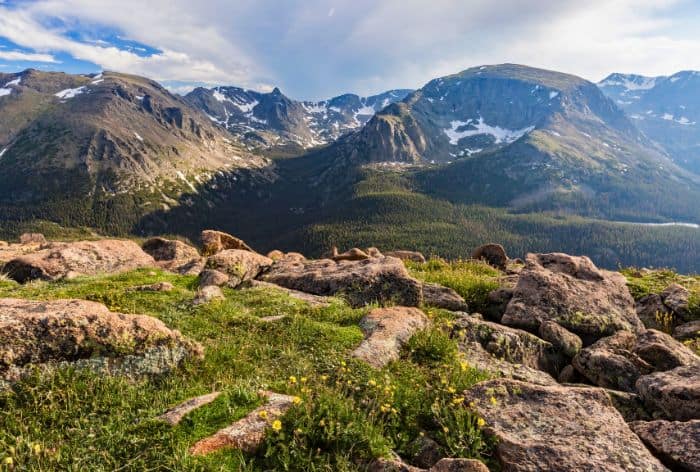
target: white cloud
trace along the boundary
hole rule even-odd
[[[19,51],[6,51],[2,50],[4,51],[0,51],[0,59],[15,61],[47,62],[54,63],[58,62],[53,56],[49,54],[31,53],[27,53]]]
[[[39,54],[66,52],[77,58],[97,63],[101,68],[146,75],[155,79],[230,84],[257,89],[272,82],[298,98],[322,98],[348,90],[365,94],[393,87],[417,87],[435,77],[452,73],[474,65],[514,62],[560,70],[598,80],[612,71],[635,72],[651,75],[669,74],[682,69],[700,69],[700,34],[692,23],[692,15],[682,15],[683,8],[693,7],[693,0],[531,0],[349,0],[236,0],[212,0],[193,2],[189,0],[121,0],[38,0],[10,8],[0,4],[0,35]],[[161,53],[146,57],[97,42],[87,43],[67,38],[64,29],[47,25],[64,24],[66,29],[113,30],[123,37],[157,48]]]

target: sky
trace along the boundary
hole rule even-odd
[[[110,70],[147,76],[182,94],[195,86],[235,85],[265,92],[278,85],[285,94],[298,99],[322,99],[348,92],[366,95],[394,88],[418,88],[432,79],[479,65],[510,62],[569,72],[597,82],[612,72],[669,75],[681,70],[700,70],[700,0],[399,0],[0,0],[0,72],[16,72],[27,68],[82,73]]]

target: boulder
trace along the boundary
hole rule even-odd
[[[669,326],[673,316],[672,311],[664,304],[660,295],[656,294],[651,294],[643,297],[637,301],[635,308],[638,316],[646,328],[663,330]]]
[[[44,280],[55,280],[63,277],[70,272],[82,275],[115,274],[140,268],[157,266],[155,260],[141,249],[136,243],[126,240],[101,240],[64,243],[52,243],[44,246],[39,250],[13,259],[6,263],[2,270],[11,278],[21,283],[37,279]]]
[[[229,276],[225,273],[212,269],[204,269],[199,275],[199,289],[208,286],[215,286],[219,287],[227,284],[229,280]]]
[[[471,253],[471,258],[477,260],[483,260],[490,265],[500,270],[505,271],[508,263],[508,257],[503,246],[499,244],[489,243],[478,247]]]
[[[282,251],[278,250],[272,250],[265,256],[269,258],[269,259],[276,260],[283,258],[285,255]]]
[[[698,338],[700,338],[700,320],[697,320],[682,324],[676,327],[673,332],[673,337],[678,340],[682,341],[691,340]]]
[[[376,459],[370,463],[367,469],[367,472],[425,472],[425,469],[420,468],[409,465],[404,462],[398,456],[393,458],[380,458]]]
[[[51,366],[69,363],[78,367],[92,368],[101,372],[139,376],[166,372],[173,369],[185,358],[202,356],[202,347],[184,338],[179,332],[168,328],[159,320],[149,316],[114,313],[101,304],[82,300],[33,301],[18,299],[0,299],[0,380],[7,382],[17,381],[35,366]]]
[[[667,334],[662,332],[650,329],[638,336],[636,344],[634,348],[634,353],[651,365],[658,371],[663,371],[673,369],[677,367],[684,366],[696,365],[700,364],[700,358],[691,350]]]
[[[636,342],[635,335],[627,331],[620,331],[611,336],[603,338],[592,345],[583,349],[574,357],[572,364],[577,370],[594,384],[601,387],[630,392],[635,392],[635,383],[640,376],[650,373],[654,370],[652,366],[632,352]]]
[[[214,400],[220,396],[221,392],[215,392],[203,395],[189,399],[182,403],[168,410],[157,418],[173,426],[177,425],[186,415],[195,410],[214,401]]]
[[[642,440],[652,452],[656,456],[667,466],[673,470],[693,472],[700,472],[700,420],[693,420],[685,422],[658,420],[648,422],[642,421],[631,423],[630,427]]]
[[[551,321],[545,321],[540,324],[538,332],[540,338],[551,343],[557,350],[566,356],[572,358],[582,349],[582,342],[580,338],[567,330],[555,322]]]
[[[427,316],[418,308],[397,306],[397,307],[373,309],[360,320],[360,327],[365,335],[365,339],[352,354],[354,357],[364,360],[376,368],[380,368],[392,361],[398,359],[402,347],[411,337],[414,333],[427,327],[429,323]]]
[[[700,419],[700,367],[694,365],[681,367],[663,372],[657,372],[640,377],[636,383],[636,390],[649,411],[655,412],[668,419],[672,420],[685,421],[693,419]]]
[[[203,246],[202,251],[202,255],[206,257],[213,255],[225,250],[234,249],[254,252],[253,249],[242,240],[224,232],[212,230],[203,230],[200,237]]]
[[[444,458],[429,469],[429,472],[488,472],[489,470],[487,466],[482,462],[476,459],[454,458]]]
[[[419,306],[422,301],[422,286],[420,282],[411,277],[400,259],[389,257],[383,257],[356,261],[345,261],[337,262],[327,259],[306,261],[283,259],[275,262],[269,270],[261,275],[261,279],[291,289],[318,295],[339,295],[344,297],[352,307],[359,307],[373,303],[409,306]]]
[[[385,256],[395,257],[405,261],[410,261],[420,263],[425,263],[426,259],[422,253],[416,251],[400,250],[396,250],[394,251],[389,251],[384,253]]]
[[[515,364],[519,364],[546,372],[556,376],[563,365],[562,358],[555,350],[552,344],[530,333],[491,322],[480,320],[467,314],[454,319],[451,336],[461,343],[470,343],[475,342],[481,345],[488,353],[497,358]]]
[[[627,422],[643,420],[650,420],[651,416],[641,399],[637,394],[629,392],[623,392],[606,388],[606,392],[610,398],[614,407],[618,410],[625,420]]]
[[[543,321],[554,321],[581,338],[584,344],[587,345],[602,337],[608,336],[620,330],[625,330],[637,333],[643,331],[644,327],[635,312],[633,299],[626,285],[626,279],[621,274],[598,269],[588,257],[577,257],[559,253],[550,254],[528,254],[526,258],[526,266],[520,274],[511,299],[502,318],[502,323],[535,332]]]
[[[137,291],[156,292],[171,292],[174,288],[173,284],[169,282],[156,282],[151,284],[136,286],[133,290]]]
[[[513,296],[514,288],[506,287],[502,287],[490,292],[487,296],[486,303],[482,310],[485,317],[493,321],[500,323],[508,305]]]
[[[155,237],[148,240],[142,245],[142,249],[154,259],[158,264],[158,266],[166,270],[186,275],[197,275],[204,265],[205,260],[200,255],[197,249],[181,241],[175,240],[171,240],[159,237]]]
[[[423,304],[452,311],[469,311],[469,308],[465,300],[457,292],[450,288],[438,284],[430,283],[423,283],[422,287],[423,299]]]
[[[365,250],[365,253],[370,257],[382,257],[383,255],[379,249],[375,247],[370,247]]]
[[[498,358],[486,351],[480,343],[463,341],[459,343],[459,349],[463,357],[467,364],[480,370],[488,373],[494,377],[504,377],[541,385],[557,385],[557,381],[550,375],[540,370],[520,364],[512,363],[506,361]]]
[[[211,436],[203,438],[190,448],[190,453],[194,455],[204,455],[224,449],[235,448],[247,453],[254,453],[264,441],[266,432],[272,423],[282,417],[294,404],[294,397],[288,395],[271,392],[261,392],[260,394],[266,398],[266,403],[251,412],[243,418],[229,426],[220,430]]]
[[[412,463],[423,468],[427,468],[431,467],[446,456],[442,448],[436,441],[425,435],[421,435],[412,443],[412,448],[417,451],[413,458]]]
[[[206,265],[208,269],[212,269],[226,274],[230,277],[227,285],[232,288],[236,288],[244,281],[254,279],[262,272],[273,264],[273,260],[254,252],[237,249],[227,249],[209,257]]]
[[[289,252],[284,255],[284,259],[298,261],[304,261],[308,259],[302,254],[298,252]]]
[[[245,283],[246,287],[255,288],[270,288],[284,292],[292,298],[303,301],[314,307],[325,307],[330,305],[333,301],[332,297],[315,295],[299,291],[286,288],[272,283],[256,280],[250,280]]]
[[[42,245],[47,243],[47,241],[43,234],[39,233],[22,233],[19,239],[21,245]]]
[[[617,472],[637,470],[652,471],[666,471],[665,467],[647,450],[639,439],[629,428],[622,417],[612,405],[609,397],[603,389],[536,385],[509,379],[499,379],[482,382],[465,392],[465,404],[472,402],[476,413],[486,421],[485,432],[496,438],[495,456],[504,471],[613,471]]]
[[[660,296],[666,306],[680,319],[686,321],[693,321],[691,318],[691,314],[689,308],[689,291],[681,285],[673,283],[661,292]]]

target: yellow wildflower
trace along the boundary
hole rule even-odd
[[[454,387],[450,386],[451,387],[447,387],[449,388],[447,389],[449,393],[453,394],[457,391],[456,390]]]
[[[371,380],[368,381],[368,385],[372,387],[375,387],[377,385],[376,381],[375,381],[371,379]]]
[[[341,366],[345,367],[346,366],[346,362],[344,361],[342,361],[340,362]]]
[[[41,453],[42,449],[40,444],[39,443],[37,443],[33,445],[33,450],[36,455],[38,455]]]
[[[322,427],[326,426],[325,425],[325,423],[324,419],[322,419],[319,421],[319,425]]]
[[[326,381],[328,379],[328,375],[321,375],[320,378],[322,381]]]
[[[293,404],[296,405],[300,405],[302,403],[302,399],[300,397],[296,396],[294,396],[293,399]]]
[[[258,412],[258,416],[262,419],[266,419],[268,415],[267,416],[267,411],[263,410],[262,410]]]
[[[282,428],[282,424],[280,420],[274,420],[272,424],[272,429],[277,432],[279,432]]]
[[[486,422],[485,421],[484,419],[480,417],[480,418],[477,419],[477,426],[481,428],[482,427],[484,426]]]
[[[296,384],[297,382],[297,378],[294,376],[290,376],[289,379],[289,383],[292,384]]]
[[[459,405],[463,403],[464,401],[464,397],[460,397],[455,397],[452,401],[453,404],[455,405]]]
[[[496,405],[498,404],[498,400],[493,396],[491,396],[489,400],[492,405]]]
[[[447,426],[443,426],[443,430],[446,434],[447,433],[449,432],[449,428]]]
[[[462,371],[466,371],[468,369],[469,365],[466,361],[461,361],[460,363],[460,367]]]
[[[308,380],[308,378],[306,377],[301,377],[300,380],[301,383],[303,384],[307,382]]]
[[[13,461],[12,457],[8,457],[10,456],[7,457],[3,459],[3,464],[8,465],[12,465],[14,461]]]

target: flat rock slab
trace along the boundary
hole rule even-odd
[[[461,311],[468,312],[469,308],[465,300],[453,289],[438,284],[430,283],[423,283],[423,304],[452,311]]]
[[[342,261],[338,262],[328,259],[306,261],[285,259],[276,261],[268,271],[261,276],[261,280],[277,284],[287,288],[317,295],[326,296],[336,295],[343,296],[353,308],[375,303],[386,305],[419,306],[422,301],[422,284],[410,276],[401,260],[393,257],[377,257],[358,261]]]
[[[463,355],[465,360],[470,366],[489,373],[493,376],[514,379],[542,385],[557,385],[555,378],[543,371],[517,363],[512,363],[498,358],[486,351],[480,343],[474,342],[463,341],[459,343],[459,350]]]
[[[303,301],[314,307],[326,307],[331,305],[333,298],[326,296],[315,295],[308,293],[294,290],[271,283],[257,280],[250,280],[250,288],[270,288],[282,291],[289,295],[292,298]]]
[[[636,313],[633,299],[626,285],[626,279],[620,274],[599,269],[586,257],[577,257],[559,253],[549,254],[527,254],[525,267],[520,274],[511,299],[501,320],[505,324],[535,332],[543,321],[554,321],[581,338],[586,345],[602,337],[610,335],[619,330],[626,330],[638,333],[643,331],[644,327]]]
[[[178,331],[170,329],[158,319],[148,316],[113,313],[100,303],[81,300],[34,301],[19,299],[0,299],[0,379],[10,382],[19,380],[31,365],[70,363],[109,372],[131,374],[161,373],[173,369],[186,357],[199,357],[202,353],[201,346],[183,337]]]
[[[662,462],[673,470],[693,472],[700,472],[700,420],[693,420],[685,422],[657,420],[648,422],[643,421],[635,422],[630,425],[633,430],[649,448]]]
[[[638,471],[663,471],[667,470],[645,447],[640,440],[629,428],[622,417],[613,406],[604,390],[596,388],[571,388],[563,386],[543,386],[507,379],[499,379],[480,383],[465,393],[465,404],[472,402],[476,411],[486,422],[486,432],[498,439],[495,454],[504,472],[513,471],[613,471],[617,472]]]
[[[221,392],[214,392],[212,393],[192,398],[168,410],[157,418],[168,423],[173,426],[179,424],[184,417],[191,412],[199,408],[212,402],[220,396]]]
[[[266,404],[257,408],[241,419],[229,426],[220,430],[213,435],[199,441],[189,450],[192,455],[205,455],[226,448],[232,448],[239,449],[247,453],[254,453],[264,440],[266,429],[276,420],[285,414],[294,405],[294,397],[287,395],[270,392],[261,392],[267,399]]]
[[[352,354],[354,357],[364,360],[374,367],[379,368],[399,358],[401,348],[410,338],[416,332],[427,327],[429,323],[427,316],[418,308],[410,307],[376,308],[360,320],[360,326],[366,337]]]
[[[649,410],[660,413],[664,417],[672,420],[685,421],[693,419],[700,419],[700,367],[696,365],[676,368],[665,372],[657,372],[640,377],[636,383],[636,390]]]
[[[15,258],[7,262],[3,268],[3,272],[7,273],[9,277],[21,283],[37,279],[44,280],[56,280],[64,277],[69,273],[83,275],[112,274],[148,267],[156,267],[156,261],[142,250],[136,243],[126,240],[100,240],[98,241],[84,241],[65,243],[51,243],[32,253]]]

